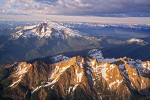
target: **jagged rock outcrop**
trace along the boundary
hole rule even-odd
[[[0,69],[0,98],[5,99],[29,99],[33,100],[37,99],[42,100],[48,99],[59,100],[72,100],[70,99],[79,100],[95,100],[108,99],[123,100],[139,98],[149,98],[150,94],[150,78],[149,61],[143,62],[139,60],[135,60],[128,58],[121,58],[117,59],[113,58],[104,58],[99,50],[94,49],[89,52],[87,57],[76,56],[76,57],[69,58],[61,56],[61,60],[59,56],[55,57],[56,62],[52,64],[44,63],[46,62],[37,61],[32,63],[22,62],[15,63],[11,65],[6,65]],[[56,59],[59,58],[59,60]]]

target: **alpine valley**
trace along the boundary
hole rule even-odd
[[[50,21],[38,22],[15,22],[1,21],[0,24],[0,99],[3,100],[146,100],[150,99],[150,33],[150,25],[137,25],[107,24],[97,23],[63,22]]]

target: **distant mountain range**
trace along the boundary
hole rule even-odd
[[[127,56],[135,59],[148,60],[150,59],[150,53],[148,53],[150,43],[147,31],[147,29],[148,25],[143,28],[140,26],[129,25],[128,27],[126,25],[122,26],[118,25],[89,24],[85,23],[86,24],[81,24],[81,28],[71,28],[72,23],[70,25],[63,23],[51,21],[47,21],[43,22],[40,22],[36,24],[35,23],[29,24],[19,24],[17,23],[13,24],[12,23],[13,27],[10,25],[6,25],[9,28],[2,28],[0,31],[0,64],[3,64],[12,63],[16,61],[27,61],[40,58],[51,57],[60,54],[66,54],[70,57],[76,56],[79,55],[86,56],[86,53],[83,51],[87,51],[86,52],[91,49],[96,48],[101,49],[105,57],[115,57],[115,58]],[[144,30],[145,33],[134,33],[130,33],[134,31],[132,30],[128,31],[127,32],[128,28],[136,28],[136,32],[138,31],[137,29],[139,29],[139,31]],[[134,37],[143,37],[141,38],[132,38]],[[5,27],[5,24],[4,25],[2,24],[1,26]],[[119,29],[118,30],[115,28],[119,27]],[[88,30],[88,32],[86,31],[84,30]],[[85,33],[83,32],[87,32],[87,34]]]
[[[88,52],[86,56],[82,57],[82,56],[67,57],[63,55],[59,55],[52,57],[53,61],[50,65],[47,60],[47,62],[42,61],[26,62],[16,62],[12,64],[8,64],[0,68],[0,99],[16,99],[23,100],[21,99],[34,100],[91,100],[109,100],[107,99],[122,100],[141,99],[141,100],[145,99],[149,99],[150,93],[150,61],[143,62],[140,60],[136,60],[124,57],[124,58],[104,58],[102,52],[97,49],[93,49]]]
[[[36,58],[50,56],[65,52],[74,51],[78,51],[91,48],[100,47],[99,45],[99,41],[97,38],[91,37],[84,35],[80,34],[79,31],[76,31],[66,27],[57,22],[43,22],[36,25],[30,26],[28,26],[16,27],[13,31],[8,37],[10,37],[8,39],[1,43],[0,48],[0,63],[11,63],[15,61],[19,61],[30,60]]]

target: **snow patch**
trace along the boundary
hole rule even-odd
[[[32,29],[36,27],[36,25],[31,25],[33,26],[24,26],[23,30],[24,29],[25,30]]]
[[[143,62],[142,65],[143,67],[149,70],[150,70],[150,62],[148,60],[147,62]]]
[[[141,89],[145,89],[146,87],[146,85],[142,79],[141,82],[142,80],[141,85]]]
[[[95,61],[92,61],[90,62],[92,67],[93,66],[95,65]]]
[[[67,94],[69,94],[75,91],[75,90],[79,84],[77,84],[73,86],[70,86],[68,90],[67,89]]]
[[[118,66],[121,71],[122,69],[122,72],[125,68],[125,66],[126,65],[122,64]]]
[[[53,62],[56,63],[64,61],[68,61],[69,59],[70,58],[65,56],[61,54],[53,57],[52,58]]]
[[[97,49],[92,49],[94,50],[90,50],[88,53],[89,57],[91,57],[93,59],[98,59],[96,60],[103,59],[104,59],[102,54],[101,51],[100,51]]]
[[[77,84],[73,87],[73,91],[75,91],[75,90],[79,84]]]
[[[110,67],[109,71],[110,69],[111,71],[114,67],[115,69],[115,65],[111,64]]]
[[[118,59],[112,58],[104,58],[100,50],[96,49],[94,49],[90,51],[89,50],[88,54],[90,58],[95,59],[99,62],[113,62],[118,61]]]
[[[112,89],[114,86],[115,88],[115,89],[124,81],[122,80],[117,80],[109,84],[109,88]]]
[[[88,70],[85,72],[89,75],[91,75],[91,72]]]
[[[145,41],[141,39],[131,38],[133,39],[128,40],[127,42],[131,43],[135,42],[140,43]]]
[[[81,82],[83,73],[81,72],[78,73],[78,70],[76,68],[75,72],[77,76],[77,80],[76,78],[77,82]]]
[[[31,94],[32,94],[36,91],[40,89],[42,86],[40,86],[36,87],[32,92],[31,90]]]
[[[67,66],[65,67],[59,68],[59,66],[56,66],[54,72],[52,72],[50,79],[51,82],[47,82],[49,83],[44,86],[46,87],[53,84],[57,82],[60,76],[64,71],[70,67],[71,66]]]
[[[55,84],[59,79],[60,75],[62,75],[62,74],[66,69],[70,67],[71,66],[62,67],[64,68],[59,68],[59,66],[56,66],[50,77],[50,79],[49,77],[47,82],[46,83],[48,84],[39,86],[37,88],[32,91],[32,93],[33,93],[43,87],[49,87],[47,86],[53,85],[52,87],[51,87],[52,89],[54,85],[53,86],[54,83]]]
[[[77,62],[78,66],[80,66],[80,68],[83,68],[83,66],[82,62]]]
[[[17,80],[13,82],[10,86],[10,87],[14,87],[15,85],[19,84],[19,83],[22,79],[23,78],[25,73],[27,73],[31,66],[31,64],[27,65],[25,63],[21,63],[17,66],[17,70],[11,75],[12,77],[17,79]]]
[[[106,71],[108,70],[106,68],[107,64],[104,64],[101,70],[102,74],[102,77],[107,81],[108,80]]]

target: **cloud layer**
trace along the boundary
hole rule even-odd
[[[4,13],[21,14],[46,14],[65,15],[89,15],[96,16],[94,15],[101,16],[150,16],[150,0],[0,0],[0,13]]]

